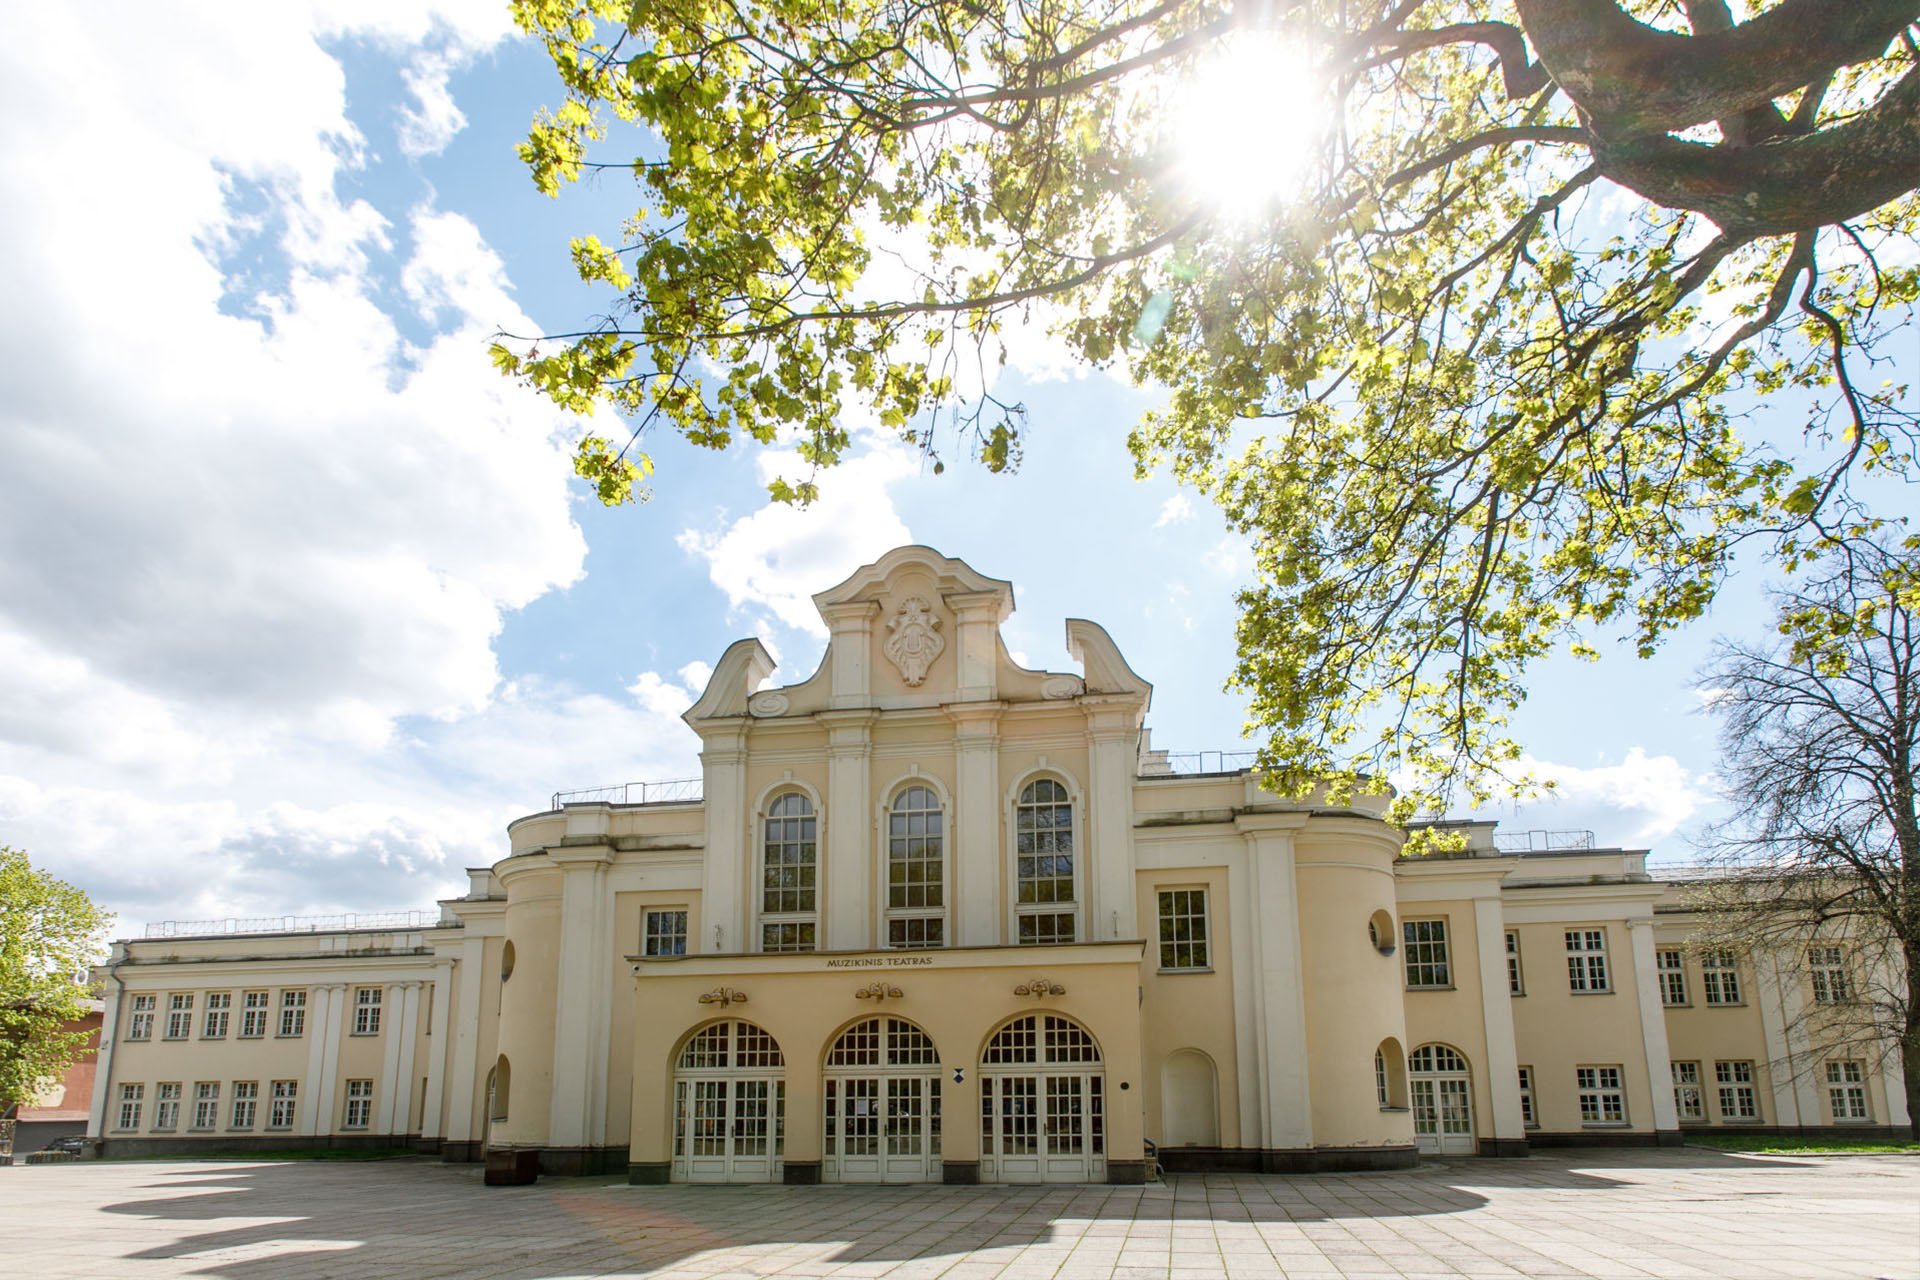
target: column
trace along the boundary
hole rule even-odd
[[[1303,814],[1241,815],[1234,820],[1248,847],[1249,893],[1256,923],[1252,936],[1255,1025],[1254,1029],[1258,1084],[1255,1094],[1262,1121],[1262,1148],[1306,1148],[1312,1146],[1311,1100],[1307,1059],[1304,977],[1298,930],[1298,905],[1293,834],[1307,819]]]
[[[1790,961],[1782,965],[1777,955],[1757,951],[1753,955],[1758,1000],[1767,1054],[1769,1082],[1775,1109],[1774,1124],[1782,1126],[1818,1126],[1821,1117],[1804,1022],[1805,1005],[1798,968]]]
[[[745,778],[747,722],[743,719],[723,724],[701,723],[704,748],[702,752],[705,855],[702,861],[702,937],[688,940],[691,953],[749,951],[747,927],[748,887],[752,882],[747,834],[750,820]]]
[[[976,702],[945,708],[955,727],[954,815],[950,840],[949,865],[953,940],[958,946],[991,946],[1001,943],[1003,919],[1001,887],[1007,863],[1003,837],[998,724],[1003,702]]]
[[[998,650],[998,626],[1010,612],[1010,602],[1003,589],[976,592],[949,592],[942,599],[955,614],[956,699],[963,701],[990,701],[997,698]]]
[[[604,1101],[608,1042],[612,897],[606,878],[613,854],[606,846],[548,851],[551,859],[562,868],[561,937],[554,1024],[553,1083],[547,1145],[561,1149],[599,1145],[602,1137],[591,1129],[596,1093]]]
[[[457,969],[460,990],[455,1005],[457,1012],[446,1030],[450,1043],[446,1068],[447,1074],[445,1139],[451,1143],[471,1143],[476,1141],[473,1122],[474,1100],[478,1074],[478,1043],[481,991],[484,980],[485,937],[472,936],[464,939]]]
[[[821,713],[817,718],[828,726],[828,775],[823,828],[823,864],[819,881],[820,948],[824,950],[858,950],[874,946],[873,865],[870,856],[875,819],[870,796],[871,726],[878,713],[869,708]]]
[[[421,1134],[423,1138],[440,1138],[445,1131],[442,1109],[446,1079],[451,1063],[451,1051],[454,1039],[450,1017],[453,960],[445,959],[437,962],[434,971],[429,1019],[429,1050],[425,1096],[423,1100]]]
[[[1089,772],[1085,822],[1087,842],[1081,853],[1086,879],[1089,916],[1086,940],[1097,941],[1139,937],[1132,842],[1133,788],[1138,756],[1139,702],[1129,696],[1109,700],[1090,694],[1080,700],[1088,709]]]
[[[1505,926],[1501,902],[1494,898],[1475,898],[1474,903],[1477,959],[1480,976],[1482,1012],[1488,1058],[1486,1066],[1491,1104],[1491,1132],[1494,1143],[1526,1143],[1518,1080],[1518,1059],[1505,948]],[[1660,1009],[1656,998],[1654,1009],[1657,1017]]]
[[[1658,1132],[1678,1134],[1679,1120],[1674,1096],[1664,1008],[1659,987],[1653,922],[1650,916],[1631,918],[1626,921],[1634,973],[1634,989],[1639,1009],[1644,1057],[1652,1103],[1653,1128]],[[1711,1088],[1711,1081],[1702,1081],[1703,1090]]]
[[[411,1118],[411,1083],[414,1054],[414,1041],[418,1031],[419,981],[404,981],[388,984],[383,995],[386,1040],[384,1047],[382,1075],[377,1094],[380,1111],[377,1132],[394,1136],[408,1132]]]
[[[871,703],[870,675],[873,624],[881,611],[878,601],[852,601],[820,607],[820,611],[830,630],[828,661],[830,665],[830,707],[835,708],[865,708]]]
[[[109,1096],[111,1090],[113,1057],[118,1044],[121,989],[117,981],[104,988],[104,1007],[95,1067],[96,1086],[91,1100],[87,1136],[96,1139],[103,1138],[108,1131],[108,1111],[113,1104]],[[123,960],[122,948],[116,945],[111,960]]]
[[[325,1136],[334,1129],[334,1100],[337,1084],[341,1032],[341,1016],[346,988],[345,984],[333,983],[310,988],[307,1029],[310,1038],[307,1074],[302,1086],[299,1132],[308,1136]]]

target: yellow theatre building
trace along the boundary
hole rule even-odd
[[[1177,772],[1144,734],[1152,690],[1094,622],[1065,623],[1077,673],[1024,670],[1001,642],[1013,587],[926,547],[899,547],[814,599],[831,635],[818,671],[784,686],[757,640],[734,643],[685,719],[703,740],[699,782],[575,794],[508,826],[509,852],[434,916],[193,929],[114,944],[89,1134],[109,1153],[401,1144],[489,1164],[489,1179],[620,1171],[636,1182],[1139,1182],[1157,1169],[1304,1172],[1405,1167],[1422,1155],[1522,1155],[1538,1144],[1676,1142],[1689,1126],[1905,1128],[1897,1059],[1796,1060],[1795,1011],[1812,996],[1732,955],[1693,953],[1680,889],[1648,876],[1645,850],[1509,847],[1489,823],[1464,824],[1464,853],[1411,859],[1375,799],[1342,806],[1278,799],[1246,771]]]

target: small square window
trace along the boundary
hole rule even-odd
[[[1161,970],[1204,970],[1210,967],[1206,890],[1197,889],[1158,890],[1159,966]]]
[[[1576,1079],[1582,1123],[1589,1125],[1617,1125],[1627,1123],[1622,1069],[1619,1065],[1577,1067]]]
[[[1419,919],[1402,921],[1402,931],[1406,984],[1409,989],[1429,989],[1446,988],[1452,986],[1447,939],[1447,922],[1443,919]]]
[[[677,956],[686,954],[688,939],[688,911],[684,906],[664,909],[649,909],[644,913],[643,954],[647,956]]]

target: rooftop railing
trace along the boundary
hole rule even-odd
[[[315,933],[354,930],[398,930],[436,927],[441,923],[438,910],[410,910],[378,913],[349,913],[327,916],[283,916],[190,921],[164,921],[145,925],[144,936],[149,939],[285,933]]]
[[[697,802],[703,799],[703,779],[697,777],[662,781],[636,782],[603,787],[554,792],[550,808],[558,810],[570,804],[602,803],[623,805]]]
[[[1494,847],[1500,852],[1517,853],[1543,851],[1563,851],[1590,850],[1595,847],[1594,833],[1590,830],[1535,830],[1506,832],[1496,831],[1493,836]]]
[[[1155,763],[1164,763],[1165,767],[1151,770],[1160,774],[1191,775],[1238,772],[1251,768],[1258,753],[1251,749],[1232,751],[1219,750],[1188,752],[1150,752],[1150,757],[1156,757]]]

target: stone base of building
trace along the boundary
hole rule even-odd
[[[1778,1126],[1736,1124],[1694,1124],[1681,1126],[1681,1137],[1739,1135],[1777,1137],[1833,1141],[1913,1141],[1914,1128],[1910,1125]]]
[[[1615,1131],[1580,1130],[1563,1132],[1531,1131],[1525,1141],[1534,1148],[1599,1147],[1677,1147],[1683,1144],[1683,1136],[1678,1130],[1658,1131]]]
[[[628,1148],[582,1147],[558,1148],[539,1148],[539,1170],[541,1174],[554,1177],[597,1176],[622,1172],[627,1164]]]
[[[203,1157],[210,1154],[291,1152],[321,1150],[412,1151],[416,1140],[413,1135],[284,1135],[276,1134],[191,1137],[148,1137],[130,1138],[110,1137],[99,1144],[98,1155],[107,1158],[170,1156]]]
[[[538,1149],[528,1148],[512,1149],[494,1148],[487,1151],[483,1181],[486,1186],[517,1186],[533,1184],[537,1180],[541,1171],[543,1152]]]
[[[1107,1183],[1118,1185],[1141,1185],[1147,1181],[1147,1160],[1120,1160],[1108,1159],[1107,1164]]]
[[[1408,1145],[1371,1147],[1321,1147],[1294,1149],[1270,1149],[1180,1146],[1159,1148],[1158,1167],[1166,1173],[1232,1173],[1303,1174],[1407,1169],[1418,1165],[1417,1148]]]
[[[1531,1145],[1526,1138],[1514,1139],[1482,1138],[1477,1141],[1477,1154],[1482,1157],[1497,1158],[1522,1158],[1530,1155]]]
[[[665,1185],[671,1181],[671,1162],[661,1161],[659,1162],[630,1162],[627,1166],[627,1179],[630,1185]]]
[[[822,1165],[820,1161],[787,1159],[783,1163],[782,1182],[787,1185],[811,1186],[820,1184],[822,1180]]]
[[[980,1181],[978,1161],[944,1161],[942,1182],[949,1185],[977,1185]]]
[[[482,1158],[483,1148],[480,1142],[472,1140],[441,1140],[439,1153],[444,1162],[453,1163],[476,1163]]]

